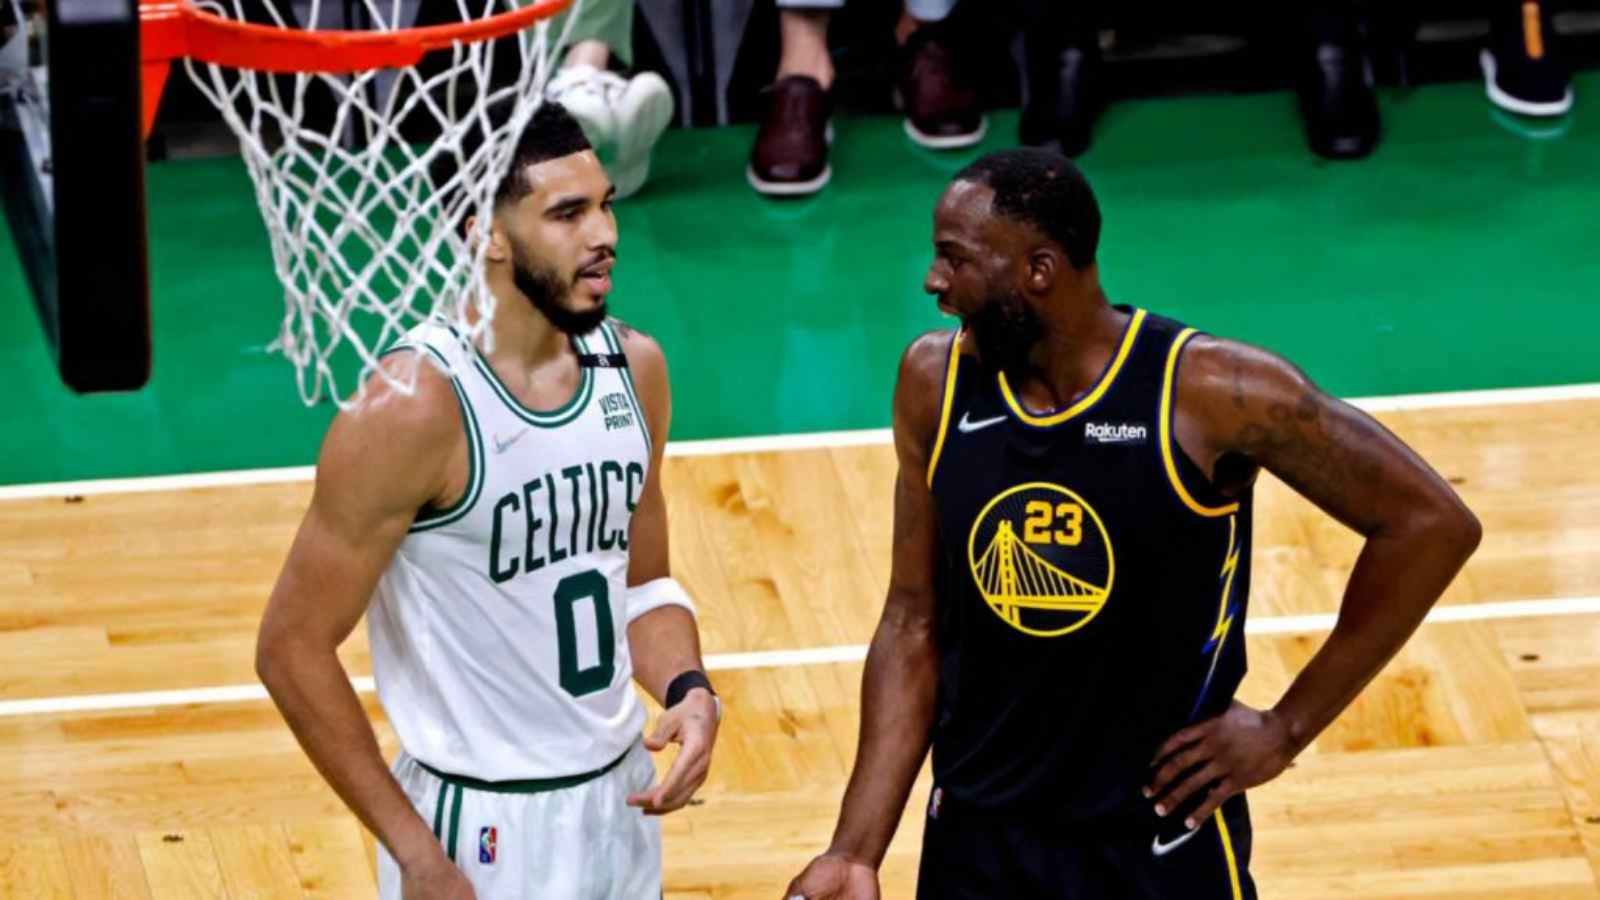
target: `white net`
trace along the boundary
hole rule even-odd
[[[568,14],[563,32],[555,34],[548,19],[501,39],[453,45],[427,56],[416,66],[340,74],[309,73],[275,74],[187,60],[190,76],[235,132],[256,191],[285,303],[281,332],[268,349],[284,354],[295,367],[301,399],[309,406],[329,397],[342,407],[354,402],[373,373],[405,392],[414,389],[416,366],[379,367],[379,356],[409,330],[426,321],[449,325],[463,345],[486,340],[496,301],[483,278],[483,257],[495,190],[508,171],[516,140],[536,110],[575,16]],[[402,30],[417,8],[417,0],[309,0],[288,23],[275,3],[256,0],[204,0],[201,10],[243,21],[246,1],[284,27]],[[445,0],[465,22],[505,11],[500,0]],[[463,230],[469,216],[476,217],[472,234]]]

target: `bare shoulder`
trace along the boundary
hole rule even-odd
[[[941,392],[945,379],[952,340],[956,334],[954,329],[942,329],[923,333],[909,343],[902,355],[899,371],[899,379],[902,384],[915,389],[932,388]]]
[[[1177,384],[1179,417],[1199,425],[1212,453],[1238,454],[1275,473],[1302,493],[1320,501],[1330,493],[1377,479],[1383,453],[1399,453],[1405,448],[1380,425],[1359,410],[1321,390],[1303,370],[1275,353],[1240,342],[1210,337],[1197,337],[1185,350]]]
[[[1240,456],[1269,471],[1293,489],[1359,533],[1370,535],[1405,510],[1443,511],[1460,530],[1461,540],[1476,543],[1478,526],[1447,482],[1405,443],[1368,414],[1320,389],[1305,372],[1280,356],[1243,343],[1212,338],[1196,339],[1184,354],[1178,389],[1179,413],[1202,428],[1213,452]]]
[[[377,372],[370,376],[356,402],[336,415],[333,427],[356,432],[378,432],[386,438],[407,445],[425,444],[437,438],[460,432],[459,403],[449,375],[425,351],[405,349],[389,353],[378,362],[384,374],[403,384],[414,379],[414,388],[408,393]]]
[[[427,502],[442,484],[444,471],[457,444],[465,439],[459,404],[449,376],[420,351],[399,351],[379,361],[385,372],[403,383],[415,375],[415,388],[407,394],[376,373],[370,377],[358,401],[337,415],[325,436],[318,460],[317,493],[364,494],[378,500],[391,496],[403,506],[419,499]]]
[[[1195,337],[1184,347],[1177,378],[1179,403],[1186,407],[1204,410],[1231,408],[1242,412],[1254,405],[1285,403],[1295,405],[1306,401],[1308,394],[1318,390],[1303,371],[1283,357],[1262,348],[1239,341],[1202,334]]]
[[[651,376],[664,375],[666,368],[665,355],[658,341],[650,335],[619,319],[612,318],[610,322],[622,346],[630,367],[640,374]]]
[[[620,320],[614,318],[609,320],[625,355],[644,409],[650,433],[658,445],[664,445],[670,433],[671,405],[669,377],[664,352],[656,339]]]
[[[925,454],[936,435],[955,330],[944,329],[924,333],[910,342],[901,357],[895,394],[893,415],[897,444],[903,449],[919,449]]]

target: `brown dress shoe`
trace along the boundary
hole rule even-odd
[[[907,135],[918,144],[933,149],[953,149],[971,146],[981,141],[987,131],[987,122],[980,97],[952,47],[941,39],[939,25],[927,25],[912,33],[904,49],[903,73],[899,90],[901,104],[906,116],[904,125]]]
[[[766,89],[768,106],[756,138],[747,172],[748,181],[759,193],[781,196],[805,195],[819,191],[832,177],[828,160],[828,148],[831,138],[832,98],[813,77],[792,74],[779,80]]]

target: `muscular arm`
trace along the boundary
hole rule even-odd
[[[671,403],[667,370],[662,350],[652,338],[619,324],[619,329],[652,440],[650,467],[630,527],[628,584],[632,587],[670,576],[667,510],[661,483],[661,472],[670,425]],[[663,606],[632,619],[627,628],[635,679],[660,703],[664,704],[669,681],[686,670],[703,668],[696,621],[691,612],[679,606]]]
[[[933,581],[937,548],[932,497],[927,484],[927,466],[937,424],[948,336],[934,333],[913,343],[902,360],[894,401],[894,441],[899,465],[895,491],[891,580],[884,610],[870,645],[863,677],[861,727],[857,755],[829,852],[875,869],[881,862],[896,829],[908,795],[930,744],[937,682],[936,609]]]
[[[406,869],[446,858],[428,825],[418,815],[387,768],[371,726],[335,652],[365,611],[374,587],[421,506],[449,493],[451,459],[464,441],[454,395],[444,378],[428,366],[420,367],[417,395],[406,398],[374,380],[369,400],[357,410],[341,413],[330,427],[319,456],[313,499],[272,593],[258,635],[256,671],[310,759],[343,800]]]
[[[1290,733],[1295,753],[1302,749],[1345,708],[1407,640],[1477,546],[1482,527],[1447,482],[1402,441],[1365,413],[1324,393],[1299,370],[1278,357],[1252,347],[1207,338],[1187,350],[1179,396],[1196,397],[1195,412],[1214,456],[1238,455],[1259,465],[1366,539],[1344,592],[1336,625],[1326,642],[1275,708]]]
[[[619,323],[618,328],[651,436],[650,468],[630,525],[628,584],[631,588],[670,576],[667,511],[661,485],[662,467],[671,417],[670,391],[664,356],[656,341]],[[650,789],[630,796],[626,802],[652,815],[669,813],[685,806],[708,775],[719,723],[714,697],[705,688],[694,688],[661,715],[643,745],[652,752],[663,750],[671,742],[682,746],[666,774]],[[689,610],[677,605],[665,605],[630,617],[627,637],[636,680],[665,708],[668,688],[675,677],[689,670],[703,670],[696,619]]]
[[[1261,752],[1261,762],[1246,763],[1252,751],[1211,772],[1222,779],[1196,817],[1202,818],[1227,796],[1273,777],[1343,711],[1409,638],[1476,547],[1481,537],[1481,525],[1451,488],[1425,461],[1371,417],[1321,391],[1298,369],[1270,353],[1232,342],[1200,337],[1185,350],[1180,374],[1175,428],[1181,445],[1201,466],[1224,482],[1259,465],[1338,520],[1364,536],[1365,543],[1346,586],[1336,624],[1327,640],[1271,711],[1243,714],[1232,724],[1252,733],[1251,742],[1277,745]],[[1153,783],[1157,788],[1208,758],[1202,747],[1215,720],[1180,731],[1157,755],[1167,760]],[[1207,780],[1204,770],[1177,791],[1180,798]]]

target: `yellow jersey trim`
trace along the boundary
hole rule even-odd
[[[1231,896],[1232,900],[1243,900],[1243,893],[1237,860],[1233,847],[1230,833],[1220,808],[1213,812],[1220,835],[1230,881]]]
[[[1172,420],[1176,365],[1182,348],[1196,332],[1192,327],[1181,332],[1174,340],[1165,365],[1159,415],[1159,436],[1163,463],[1170,482],[1178,496],[1188,508],[1199,515],[1212,518],[1231,515],[1238,511],[1239,506],[1237,502],[1218,507],[1211,507],[1200,504],[1186,488],[1177,470],[1173,448]]]
[[[1057,425],[1070,419],[1094,405],[1111,386],[1129,355],[1146,316],[1146,311],[1141,309],[1135,311],[1116,354],[1097,385],[1086,395],[1066,409],[1046,416],[1038,416],[1028,412],[1016,398],[1004,373],[1000,372],[998,378],[1000,388],[1005,401],[1010,408],[1023,422],[1036,427],[1045,427]]]
[[[930,456],[927,472],[927,484],[931,491],[935,473],[946,440],[953,403],[960,356],[959,347],[963,332],[958,328],[951,342],[948,356],[946,377],[944,384],[941,413],[935,441]]]
[[[1238,537],[1237,516],[1229,516],[1228,521],[1230,527],[1228,547],[1220,574],[1223,582],[1219,606],[1219,612],[1212,636],[1216,643],[1212,653],[1212,658],[1202,690],[1208,690],[1220,658],[1221,653],[1233,627],[1234,619],[1228,615],[1228,602],[1232,594],[1232,587],[1236,576],[1242,550],[1237,541]]]

